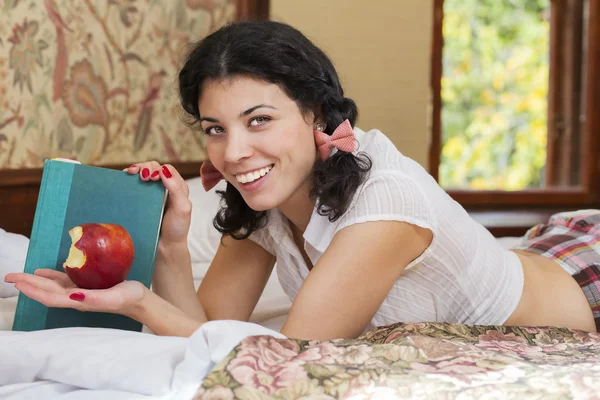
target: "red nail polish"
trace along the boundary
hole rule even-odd
[[[159,171],[155,171],[151,174],[151,178],[152,176],[153,178],[158,176],[159,175]]]
[[[146,179],[147,178],[149,177],[149,170],[148,168],[144,168],[141,173],[142,178]]]
[[[129,168],[133,168],[137,166],[138,165],[134,164],[129,167]]]
[[[77,301],[82,301],[85,299],[85,295],[83,293],[77,292],[76,293],[72,293],[69,297],[71,299]]]
[[[169,170],[166,166],[162,166],[162,170],[164,175],[165,175],[166,178],[171,178],[172,176],[171,172]]]

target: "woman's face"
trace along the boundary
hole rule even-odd
[[[316,122],[313,115],[304,115],[294,101],[277,85],[246,77],[237,77],[232,79],[205,82],[202,88],[199,104],[202,128],[206,136],[206,145],[208,156],[211,162],[223,175],[227,181],[236,187],[249,207],[256,211],[262,211],[278,207],[300,190],[310,190],[309,178],[317,156],[313,132]]]

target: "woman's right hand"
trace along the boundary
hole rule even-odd
[[[169,195],[165,212],[163,218],[161,228],[161,239],[162,245],[185,245],[187,248],[187,236],[189,231],[191,220],[192,204],[189,198],[189,189],[185,181],[174,167],[169,164],[161,165],[155,161],[149,161],[135,164],[124,170],[131,174],[138,174],[143,181],[156,181],[160,179],[168,191]]]

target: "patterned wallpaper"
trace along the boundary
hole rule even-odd
[[[44,159],[56,157],[74,158],[89,164],[127,163],[152,159],[163,161],[197,161],[204,157],[198,133],[191,131],[183,124],[176,89],[176,78],[188,45],[235,17],[235,0],[3,0],[0,4],[0,169],[42,167]]]

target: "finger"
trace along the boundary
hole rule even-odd
[[[53,280],[31,274],[25,273],[19,273],[12,282],[16,285],[22,283],[30,285],[45,291],[53,292],[58,293],[66,293],[66,288],[62,286],[57,282]]]
[[[122,170],[132,174],[137,174],[139,171],[139,166],[136,164],[134,164]]]
[[[76,287],[67,291],[66,297],[70,300],[79,302],[84,309],[89,310],[98,310],[118,313],[120,305],[124,302],[122,297],[119,293],[112,289],[114,288],[105,289],[85,290]]]
[[[150,180],[155,181],[157,181],[161,179],[160,176],[160,169],[155,169],[157,170],[152,171],[150,175]]]
[[[77,287],[71,280],[66,273],[51,269],[47,269],[43,268],[44,269],[38,269],[34,271],[34,275],[38,276],[53,280],[57,282],[62,286],[66,288],[73,287]]]
[[[149,161],[147,162],[143,162],[134,164],[124,170],[131,174],[139,174],[141,179],[145,181],[150,180],[158,180],[160,177],[158,172],[161,165],[156,161]]]
[[[162,166],[161,171],[161,177],[164,184],[169,193],[169,208],[175,212],[178,216],[185,217],[191,214],[192,208],[192,204],[189,198],[189,189],[185,181],[173,166],[167,164]]]
[[[164,164],[161,168],[161,177],[163,178],[163,182],[165,186],[170,192],[174,191],[183,194],[187,197],[189,196],[189,189],[187,184],[184,179],[176,169],[170,164]]]
[[[5,282],[10,283],[14,283],[16,282],[19,275],[19,273],[9,273],[5,275],[4,280]]]
[[[85,310],[85,306],[83,302],[71,299],[65,290],[63,293],[58,293],[46,291],[40,288],[25,282],[20,282],[15,284],[15,288],[28,297],[45,305],[45,306],[59,308],[74,308],[83,311]]]
[[[127,296],[132,294],[140,298],[143,294],[143,285],[132,285],[131,282],[126,281],[107,289],[86,290],[78,288],[72,288],[67,291],[67,296],[72,300],[80,302],[82,309],[92,311],[100,311],[120,314],[124,312],[124,307],[127,302]],[[142,293],[138,293],[141,289]]]
[[[160,169],[160,165],[158,162],[154,161],[151,161],[139,164],[140,172],[140,178],[144,181],[152,180],[151,179],[152,174]],[[160,178],[155,173],[154,178]]]
[[[31,274],[23,273],[9,273],[4,277],[5,282],[10,283],[15,283],[20,282],[28,278]]]

